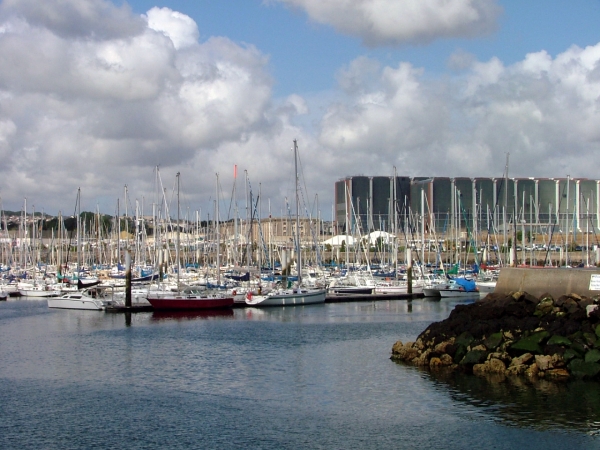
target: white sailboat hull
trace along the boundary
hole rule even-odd
[[[20,289],[19,292],[21,296],[26,297],[34,297],[39,298],[52,297],[56,297],[60,296],[62,292],[60,290],[52,289],[45,290],[43,289]]]
[[[273,291],[266,295],[252,295],[250,298],[246,297],[246,304],[249,306],[284,306],[305,305],[325,303],[326,290],[314,290],[302,289],[296,292],[292,290]]]

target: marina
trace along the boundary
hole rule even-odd
[[[596,2],[522,2],[506,0],[285,0],[198,2],[131,0],[0,0],[0,382],[0,450],[163,449],[521,450],[600,449],[600,177],[594,167],[600,153],[600,8]]]

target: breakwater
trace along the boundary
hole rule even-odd
[[[537,297],[521,291],[508,294],[494,293],[473,304],[456,306],[447,319],[430,324],[414,342],[397,341],[392,348],[392,359],[432,370],[457,371],[502,379],[513,376],[521,376],[534,380],[540,378],[556,380],[567,380],[571,378],[599,379],[600,370],[600,315],[597,307],[600,297],[585,297],[575,294],[563,295],[555,299],[549,293]]]

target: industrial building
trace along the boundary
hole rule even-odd
[[[600,193],[600,180],[581,178],[495,178],[380,176],[350,176],[337,181],[335,185],[335,223],[338,232],[361,234],[375,230],[391,231],[400,234],[420,228],[441,233],[453,230],[476,233],[484,230],[495,233],[505,232],[516,224],[526,232],[544,233],[569,231],[595,233],[600,227],[600,208],[598,200]]]

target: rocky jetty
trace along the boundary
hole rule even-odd
[[[547,293],[537,298],[524,292],[516,292],[509,295],[490,294],[482,300],[466,305],[457,305],[446,320],[432,324],[420,334],[415,342],[396,342],[392,349],[392,360],[427,368],[431,370],[460,371],[477,375],[502,379],[508,376],[521,376],[538,379],[566,380],[574,378],[600,379],[600,296],[591,298],[570,294],[555,299]]]

